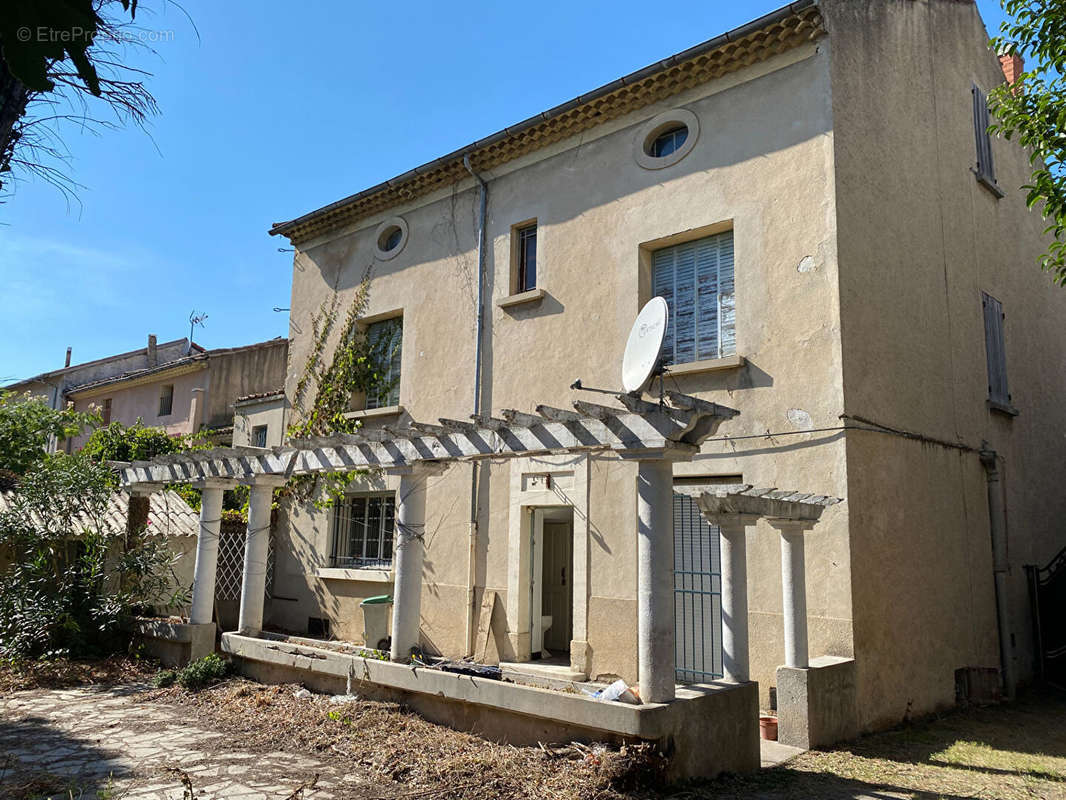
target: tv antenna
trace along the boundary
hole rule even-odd
[[[190,328],[189,341],[191,346],[193,339],[193,333],[196,326],[200,326],[201,328],[205,328],[205,321],[208,317],[207,312],[197,315],[195,309],[190,312],[189,318]]]
[[[632,326],[628,337],[622,362],[622,392],[583,386],[580,378],[571,385],[571,389],[590,391],[620,396],[624,394],[639,397],[655,376],[660,378],[659,392],[661,404],[664,391],[663,378],[665,367],[661,354],[669,319],[668,305],[662,297],[654,297],[642,308]]]

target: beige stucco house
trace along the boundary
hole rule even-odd
[[[349,304],[369,269],[370,307],[363,324],[397,340],[393,389],[383,397],[355,398],[352,413],[369,429],[403,430],[405,424],[598,399],[570,384],[619,390],[622,347],[637,311],[654,295],[666,297],[671,313],[665,386],[739,411],[691,460],[674,465],[675,614],[678,681],[699,682],[721,675],[718,540],[688,498],[702,487],[733,483],[783,487],[841,498],[805,537],[806,613],[810,655],[853,659],[856,724],[866,730],[954,703],[960,669],[996,668],[1011,687],[1032,673],[1031,627],[1022,564],[1045,561],[1061,547],[1065,500],[1059,484],[1065,429],[1066,297],[1037,267],[1043,221],[1024,206],[1027,156],[1012,143],[984,137],[982,96],[1005,78],[974,3],[953,0],[801,1],[395,178],[271,229],[295,245],[289,397],[313,347],[312,318],[335,291]],[[457,657],[475,653],[485,598],[499,599],[489,635],[504,662],[544,661],[581,676],[637,680],[637,465],[610,454],[570,453],[522,459],[482,459],[450,468],[428,484],[420,638],[425,649]],[[327,512],[303,504],[282,513],[268,623],[280,629],[362,639],[361,599],[393,591],[392,526],[399,478],[375,474],[355,483],[348,501]],[[781,535],[762,521],[746,532],[751,671],[767,708],[784,658]]]
[[[207,350],[195,345],[182,355],[165,361],[153,355],[154,337],[150,337],[147,364],[120,373],[65,387],[64,397],[81,411],[95,407],[106,425],[114,420],[129,425],[141,420],[145,425],[163,428],[172,435],[208,432],[215,441],[229,443],[234,435],[235,404],[239,398],[254,393],[275,392],[283,384],[286,367],[288,341],[280,338],[245,346]],[[78,450],[87,438],[85,434],[66,443],[69,450]]]

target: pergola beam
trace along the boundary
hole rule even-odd
[[[304,474],[407,467],[425,461],[439,462],[564,452],[612,451],[627,459],[691,458],[699,442],[691,437],[695,429],[707,435],[738,412],[691,398],[676,394],[674,405],[662,405],[624,398],[625,409],[578,401],[574,403],[577,412],[538,405],[538,416],[512,410],[501,411],[503,419],[480,415],[469,421],[440,418],[440,425],[412,422],[402,428],[362,430],[355,433],[301,438],[277,448],[230,447],[158,457],[146,462],[135,462],[120,470],[121,484],[188,482],[219,478],[249,482],[258,476]]]

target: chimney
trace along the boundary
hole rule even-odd
[[[147,367],[152,368],[158,365],[157,342],[156,334],[149,334],[148,338],[147,353]]]
[[[1024,70],[1024,61],[1022,57],[1014,53],[1000,54],[999,59],[1004,76],[1008,85],[1013,85]]]
[[[70,367],[72,355],[72,347],[68,346],[66,350],[64,369]]]

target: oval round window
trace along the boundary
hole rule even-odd
[[[385,230],[379,238],[379,248],[385,252],[390,252],[398,247],[403,237],[403,231],[397,226],[391,226]]]
[[[681,148],[688,136],[688,127],[682,123],[659,133],[649,141],[646,150],[647,154],[654,158],[662,158],[672,154]]]
[[[692,151],[700,134],[700,123],[698,117],[687,109],[679,108],[663,112],[646,121],[638,130],[635,142],[635,160],[642,168],[655,170],[665,168],[677,163]]]
[[[374,243],[376,257],[383,260],[391,259],[400,253],[406,245],[408,236],[408,225],[403,218],[398,216],[386,220],[377,227]]]

